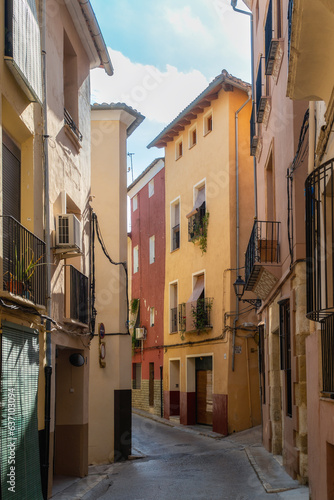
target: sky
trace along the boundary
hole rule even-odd
[[[130,137],[127,146],[128,152],[132,154],[134,180],[155,158],[164,156],[164,150],[155,148],[147,149],[147,145],[194,99],[208,86],[211,81],[225,69],[231,74],[250,83],[250,48],[249,17],[233,11],[229,0],[90,0],[106,43],[114,69],[114,74],[111,78],[101,69],[96,69],[91,72],[92,103],[124,102],[144,115],[145,119]],[[247,10],[243,2],[239,0],[238,9]],[[128,174],[128,185],[132,180],[131,170]],[[128,156],[128,167],[130,167],[130,156]]]

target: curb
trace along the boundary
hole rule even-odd
[[[97,500],[108,491],[113,482],[111,479],[111,476],[107,476],[107,477],[103,479],[89,491],[83,496],[81,500]]]

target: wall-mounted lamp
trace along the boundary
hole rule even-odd
[[[71,364],[72,365],[76,367],[80,367],[84,365],[85,361],[84,357],[79,353],[74,353],[70,355],[69,360]]]
[[[242,299],[244,292],[246,284],[243,280],[240,275],[239,275],[237,279],[233,284],[234,290],[237,297],[239,301],[246,302],[250,304],[257,309],[261,306],[261,300],[259,299]]]

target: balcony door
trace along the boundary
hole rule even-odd
[[[3,131],[2,158],[2,173],[3,215],[10,215],[20,222],[20,218],[21,206],[20,202],[21,168],[21,157],[20,150],[8,136]]]

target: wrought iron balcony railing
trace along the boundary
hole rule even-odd
[[[78,321],[84,324],[88,324],[89,319],[88,296],[88,277],[87,277],[71,265],[66,267],[67,272],[66,277],[66,294],[65,298],[67,307],[66,308],[65,315],[72,320]]]
[[[293,6],[294,2],[293,0],[289,0],[288,9],[288,60],[290,56],[291,41],[292,29],[292,24]]]
[[[320,321],[334,313],[334,255],[333,251],[334,245],[334,159],[331,159],[313,171],[307,178],[305,184],[306,206],[306,274],[307,298],[307,317],[315,321]]]
[[[79,130],[75,122],[68,111],[64,107],[64,122],[71,130],[74,134],[76,138],[77,138],[79,142],[82,142],[83,136]]]
[[[205,216],[206,210],[205,206],[205,202],[203,202],[196,213],[190,217],[189,216],[188,223],[188,241],[192,241],[192,240],[201,236],[203,231],[203,220]]]
[[[245,257],[245,274],[246,290],[251,290],[256,281],[261,266],[265,264],[278,264],[280,261],[280,247],[279,240],[280,222],[266,221],[256,221],[255,220]]]
[[[265,27],[265,75],[272,75],[273,71],[276,54],[279,42],[279,40],[273,36],[274,32],[273,31],[273,17],[272,4],[272,0],[270,0],[267,13],[267,17]]]
[[[0,220],[2,224],[3,246],[3,285],[4,289],[16,295],[29,300],[38,305],[46,305],[46,279],[45,258],[45,243],[24,227],[17,220],[10,216],[2,216]]]
[[[189,302],[185,303],[179,305],[179,324],[180,330],[185,331],[201,331],[213,328],[212,321],[211,312],[213,304],[213,298],[203,298],[197,300],[193,302]]]
[[[178,224],[172,228],[172,234],[173,238],[172,243],[172,250],[176,250],[176,249],[180,248],[180,225]]]
[[[177,332],[178,330],[178,309],[176,306],[175,308],[171,308],[170,313],[170,332],[173,333]]]
[[[251,117],[250,124],[250,156],[255,156],[258,144],[258,140],[259,140],[258,136],[256,134],[255,112],[255,105],[253,104]]]
[[[328,394],[334,400],[334,359],[333,355],[334,349],[334,315],[330,315],[322,322],[321,329],[321,341],[322,363],[322,380],[323,384],[322,391]]]

